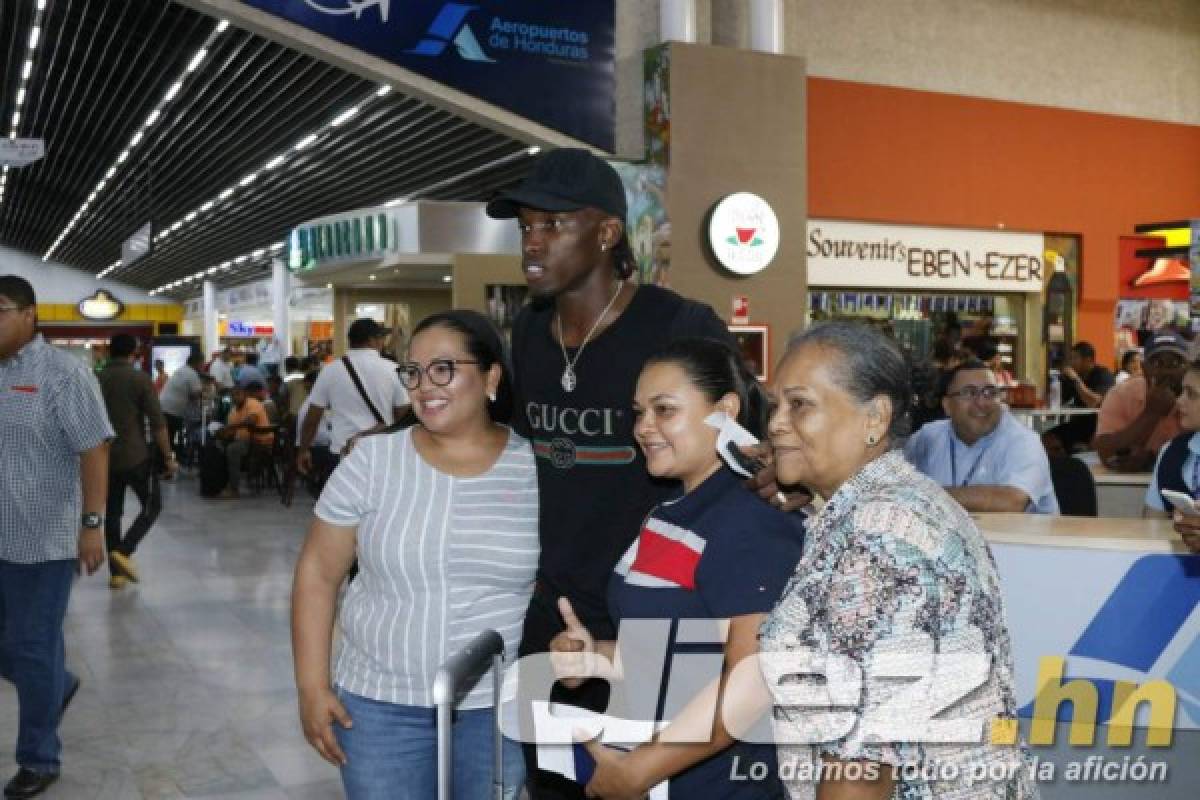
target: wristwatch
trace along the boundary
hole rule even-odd
[[[102,527],[104,520],[100,514],[95,512],[83,513],[81,520],[82,527],[90,529],[98,529]]]

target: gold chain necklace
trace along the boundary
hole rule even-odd
[[[623,287],[625,280],[620,280],[612,297],[595,321],[583,340],[576,352],[574,358],[569,357],[565,344],[561,319],[561,315],[556,311],[555,318],[561,351],[566,365],[561,378],[561,384],[564,391],[570,393],[575,389],[578,383],[575,367],[585,348],[601,322],[613,306]]]

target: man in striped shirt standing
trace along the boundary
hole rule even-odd
[[[104,562],[104,516],[107,489],[109,440],[114,436],[96,378],[77,359],[47,344],[36,330],[36,298],[32,285],[17,275],[0,275],[0,444],[0,618],[0,676],[16,686],[19,708],[19,726],[16,755],[19,771],[4,789],[5,799],[16,800],[38,796],[57,779],[61,766],[60,718],[79,687],[79,680],[65,669],[63,625],[73,576],[79,568],[92,575]]]

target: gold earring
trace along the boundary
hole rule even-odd
[[[872,447],[877,444],[877,440],[876,436],[872,434],[868,436],[866,441],[868,446]]]

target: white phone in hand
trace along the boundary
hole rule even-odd
[[[1160,491],[1164,497],[1171,502],[1175,509],[1186,515],[1195,516],[1200,516],[1200,507],[1192,497],[1186,494],[1176,491],[1168,489],[1164,489]]]

